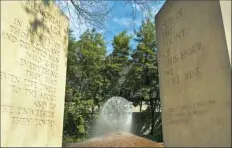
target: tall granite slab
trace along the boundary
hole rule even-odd
[[[222,8],[219,1],[167,1],[156,16],[156,23],[158,54],[158,61],[160,81],[160,88],[162,108],[163,133],[164,147],[202,147],[206,146],[211,147],[222,147],[231,146],[231,70],[228,50],[224,24],[222,17]]]
[[[26,147],[37,147],[50,146],[57,147],[62,145],[63,118],[64,110],[64,101],[66,77],[68,34],[68,19],[52,1],[33,1],[1,1],[1,147],[13,146]]]

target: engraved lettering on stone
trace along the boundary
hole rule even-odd
[[[196,67],[196,68],[189,71],[184,74],[185,78],[185,80],[189,80],[197,76],[201,75],[201,72],[199,67]]]

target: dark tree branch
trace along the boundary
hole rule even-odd
[[[114,7],[114,4],[110,7],[107,0],[65,0],[63,1],[57,1],[60,3],[65,3],[65,7],[61,8],[64,9],[68,11],[69,18],[74,27],[79,28],[84,24],[87,26],[89,26],[102,29],[104,26],[105,21],[108,19],[110,13]],[[149,1],[143,0],[127,0],[125,1],[115,1],[115,3],[118,2],[127,5],[129,5],[131,9],[131,15],[130,13],[131,19],[131,23],[135,29],[136,22],[136,18],[139,11],[140,11],[145,14],[151,10],[150,3]]]

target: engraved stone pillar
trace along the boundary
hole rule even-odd
[[[1,1],[1,147],[43,147],[47,146],[58,147],[62,146],[63,119],[65,87],[66,79],[68,32],[68,19],[52,1]]]
[[[159,67],[160,83],[160,91],[162,106],[162,113],[164,146],[169,147],[205,147],[226,147],[231,146],[231,71],[229,53],[231,54],[231,12],[231,7],[224,3],[217,1],[167,1],[156,16],[156,25]]]

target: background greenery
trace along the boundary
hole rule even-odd
[[[161,115],[156,113],[157,108],[160,108],[158,71],[157,62],[156,37],[154,17],[150,15],[142,22],[139,30],[134,31],[134,36],[128,35],[126,30],[114,36],[112,43],[113,47],[113,51],[110,55],[106,55],[106,44],[104,41],[103,35],[95,29],[86,30],[81,36],[79,41],[74,38],[71,29],[69,34],[68,57],[65,103],[64,125],[63,136],[63,144],[79,142],[88,138],[91,137],[92,124],[97,117],[104,102],[112,96],[121,96],[133,102],[134,106],[139,105],[141,109],[142,101],[146,101],[148,106],[147,115],[151,120],[150,139],[157,141],[162,141]],[[138,43],[136,48],[132,49],[130,45],[130,40],[134,40]]]

